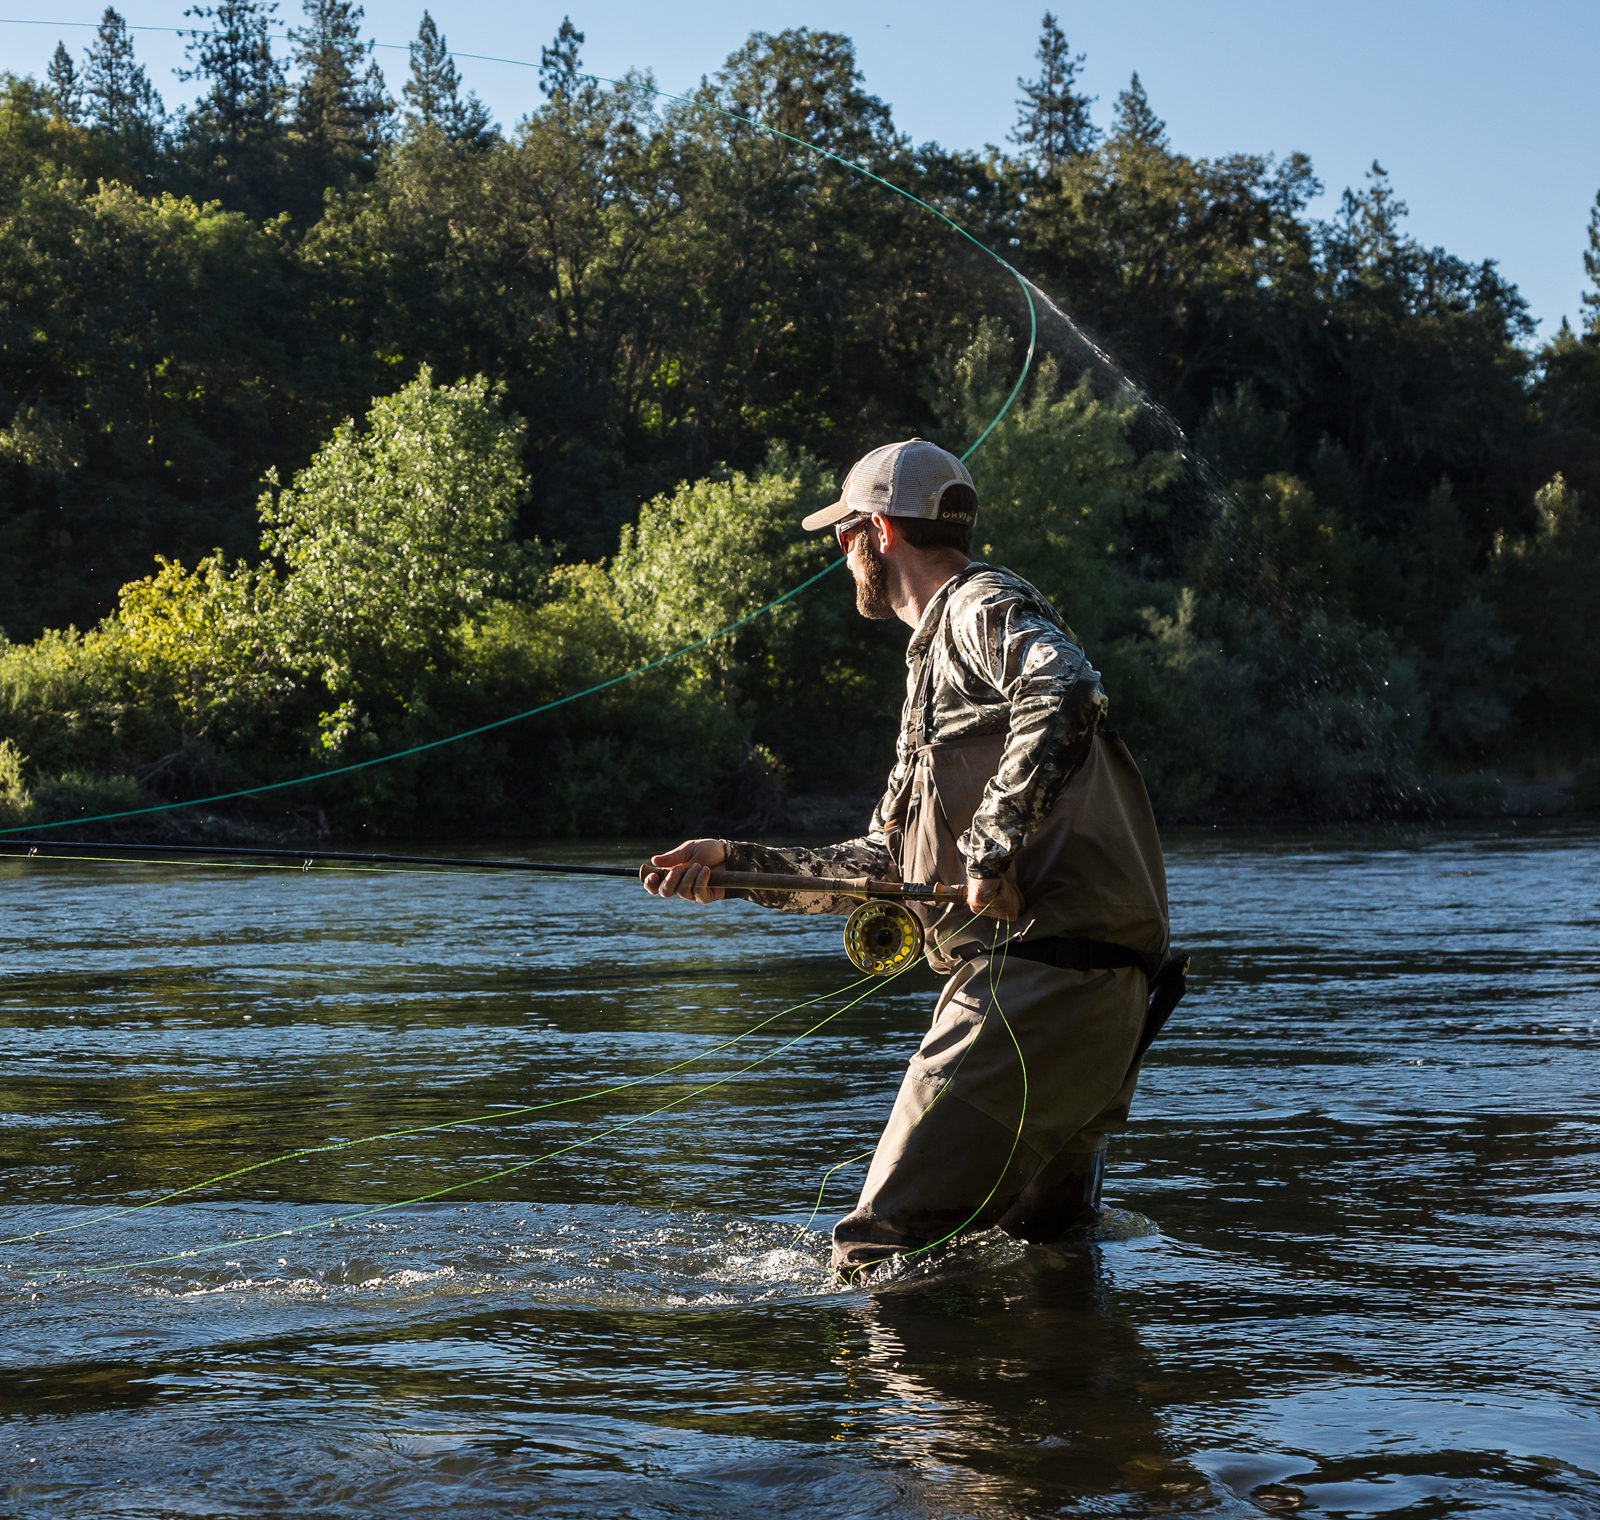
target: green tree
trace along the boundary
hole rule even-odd
[[[117,586],[141,573],[155,552],[193,559],[218,542],[235,554],[253,542],[253,495],[263,468],[278,457],[304,457],[321,408],[296,377],[320,373],[319,334],[304,324],[292,258],[278,230],[166,193],[150,197],[114,180],[91,189],[80,178],[31,174],[0,207],[0,281],[8,295],[0,316],[0,346],[10,407],[0,431],[0,530],[7,552],[0,554],[0,623],[16,636],[45,624],[95,624],[114,604]]]
[[[1094,98],[1079,93],[1073,88],[1086,54],[1073,56],[1054,16],[1048,11],[1043,15],[1041,37],[1036,57],[1041,69],[1037,80],[1017,79],[1024,98],[1018,102],[1019,118],[1010,140],[1027,149],[1033,162],[1045,173],[1053,173],[1061,162],[1090,150],[1099,136],[1088,111]]]
[[[231,208],[270,214],[278,193],[287,86],[282,64],[273,55],[269,36],[278,0],[217,0],[216,5],[200,4],[187,9],[184,15],[212,25],[187,32],[186,51],[193,64],[179,73],[184,80],[201,80],[205,91],[187,115],[184,128],[187,149],[206,192],[217,195]]]
[[[1546,757],[1571,763],[1600,756],[1600,709],[1594,701],[1592,675],[1600,655],[1600,626],[1592,612],[1593,588],[1600,573],[1600,526],[1584,515],[1576,493],[1558,473],[1534,495],[1536,527],[1530,535],[1504,533],[1497,537],[1490,560],[1490,578],[1503,627],[1515,640],[1518,686],[1514,701],[1524,745]]]
[[[724,743],[736,736],[745,743],[745,783],[752,769],[790,773],[804,786],[835,791],[864,779],[869,786],[886,757],[901,666],[892,633],[859,619],[843,575],[686,656],[671,667],[734,721],[721,729]],[[622,623],[642,657],[658,657],[713,635],[818,571],[834,553],[831,537],[802,534],[798,524],[805,513],[833,499],[833,481],[815,459],[774,446],[758,472],[719,471],[644,504],[636,525],[625,527],[608,575]],[[719,758],[725,769],[737,759],[725,747]]]
[[[1523,520],[1531,484],[1523,464],[1531,419],[1527,386],[1530,364],[1523,345],[1533,332],[1525,301],[1489,261],[1475,265],[1419,244],[1404,231],[1405,203],[1396,196],[1381,165],[1374,162],[1364,188],[1345,190],[1337,216],[1317,230],[1318,304],[1324,318],[1306,337],[1316,379],[1298,412],[1305,422],[1337,439],[1349,455],[1359,486],[1354,519],[1364,533],[1390,539],[1442,477],[1456,482],[1458,502],[1481,554],[1497,532]]]
[[[488,111],[474,93],[463,99],[460,94],[461,76],[448,50],[447,41],[425,9],[416,39],[410,46],[410,76],[402,91],[406,104],[406,132],[413,134],[435,128],[457,146],[475,149],[487,147],[497,135]]]
[[[24,771],[27,759],[10,739],[0,740],[0,827],[14,827],[32,820],[34,806],[32,796]]]
[[[362,41],[358,28],[364,12],[357,0],[305,0],[306,26],[292,33],[295,63],[300,70],[290,130],[300,154],[299,175],[302,194],[314,187],[316,195],[312,213],[319,208],[322,187],[371,177],[394,105],[386,93],[382,74],[372,57],[372,43]]]
[[[988,270],[952,251],[925,213],[786,140],[675,106],[663,115],[676,134],[677,174],[688,212],[661,265],[665,285],[677,293],[671,344],[683,356],[677,385],[658,400],[697,470],[714,457],[752,466],[774,435],[837,459],[929,421],[925,358],[969,335],[974,292],[989,290]],[[921,162],[896,130],[885,103],[866,92],[850,41],[836,34],[796,29],[773,35],[755,34],[696,95],[706,103],[813,143],[892,178],[916,180]]]
[[[135,61],[133,42],[124,19],[108,6],[87,55],[82,84],[87,118],[99,132],[116,144],[136,169],[152,168],[161,149],[164,130],[164,107],[141,65]]]
[[[1597,192],[1595,205],[1591,208],[1588,223],[1588,246],[1583,255],[1584,269],[1594,289],[1583,292],[1580,302],[1587,311],[1586,328],[1591,335],[1600,336],[1600,192]]]
[[[1113,118],[1111,138],[1124,146],[1136,145],[1145,149],[1166,151],[1170,146],[1164,122],[1155,114],[1139,76],[1135,70],[1126,90],[1119,94]]]
[[[828,553],[822,543],[799,532],[799,518],[827,499],[827,483],[817,462],[807,457],[793,459],[779,449],[757,476],[722,471],[642,505],[636,525],[625,526],[610,570],[622,614],[641,646],[657,657],[710,636],[820,568]],[[737,707],[752,659],[767,662],[777,677],[784,663],[774,647],[794,625],[799,610],[789,606],[737,638],[716,640],[687,657],[684,664],[730,705]]]
[[[271,621],[272,575],[243,564],[231,565],[220,551],[203,558],[192,572],[177,562],[158,556],[158,572],[121,587],[117,610],[97,630],[105,659],[145,702],[175,707],[186,740],[213,737],[219,717],[232,728],[258,727],[288,685],[282,668],[275,667],[263,636]]]
[[[73,125],[81,123],[83,110],[83,84],[79,77],[71,56],[59,40],[46,71],[46,84],[52,111],[57,118]]]
[[[1293,475],[1271,474],[1256,482],[1240,482],[1229,492],[1208,541],[1198,553],[1197,587],[1216,599],[1249,607],[1287,630],[1313,609],[1322,609],[1341,614],[1348,610],[1351,552],[1337,517],[1319,505],[1310,487]]]
[[[448,373],[489,372],[506,384],[509,405],[538,421],[532,463],[542,478],[536,513],[523,525],[528,533],[564,540],[573,552],[595,558],[614,547],[616,529],[639,499],[674,479],[676,467],[647,471],[642,490],[625,493],[616,485],[654,377],[671,358],[660,336],[677,320],[655,268],[668,255],[664,230],[684,213],[672,200],[680,190],[663,171],[667,153],[645,92],[627,80],[615,88],[595,89],[560,112],[549,106],[527,119],[511,139],[466,154],[439,131],[409,132],[387,159],[369,190],[342,197],[309,237],[309,256],[334,279],[347,306],[334,320],[362,324],[378,355],[423,359]]]
[[[288,487],[271,474],[258,507],[265,530],[261,545],[281,563],[284,575],[274,603],[275,636],[287,662],[318,674],[339,706],[326,722],[327,743],[335,749],[350,739],[359,724],[405,703],[425,677],[441,668],[456,641],[461,620],[482,612],[492,594],[516,569],[506,543],[526,486],[519,463],[524,424],[503,414],[484,378],[438,387],[426,367],[413,382],[373,403],[362,428],[347,419]]]
[[[1163,493],[1179,471],[1179,460],[1168,450],[1139,451],[1131,440],[1140,407],[1131,392],[1097,396],[1087,375],[1067,386],[1054,358],[1043,360],[1029,393],[1013,406],[971,462],[981,504],[975,539],[975,553],[1018,568],[1051,600],[1091,651],[1137,622],[1135,607],[1150,596],[1150,587],[1139,585],[1132,545],[1140,519],[1164,514]],[[951,386],[962,398],[956,432],[970,436],[998,411],[1013,360],[1008,337],[998,323],[988,318],[957,363]]]
[[[547,98],[553,101],[565,100],[576,85],[580,88],[589,81],[579,81],[574,77],[582,64],[580,50],[586,36],[574,26],[569,16],[564,16],[553,43],[541,48],[539,80],[541,90]]]
[[[1248,381],[1263,404],[1288,411],[1292,380],[1283,370],[1284,341],[1298,343],[1311,322],[1304,309],[1313,304],[1315,241],[1303,211],[1320,187],[1303,155],[1281,161],[1247,154],[1217,161],[1189,158],[1150,138],[1120,129],[1095,150],[1070,161],[1026,199],[1019,213],[1020,234],[1040,279],[1126,368],[1188,427],[1200,423],[1215,396]]]

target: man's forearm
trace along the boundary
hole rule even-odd
[[[868,836],[828,846],[780,848],[752,842],[726,841],[726,870],[755,871],[823,877],[858,876],[898,879],[899,873],[887,849]],[[824,913],[847,914],[860,904],[861,898],[808,893],[766,893],[729,889],[728,895],[782,911],[812,914]]]

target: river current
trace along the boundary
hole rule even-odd
[[[1031,1248],[986,1235],[873,1291],[841,1290],[827,1275],[827,1225],[852,1202],[864,1162],[829,1170],[872,1145],[937,983],[921,969],[861,996],[832,920],[655,902],[624,881],[0,860],[0,1515],[97,1517],[606,1515],[635,1516],[1600,1516],[1600,831],[1506,826],[1339,836],[1179,833],[1168,842],[1176,942],[1196,954],[1192,990],[1147,1061],[1130,1129],[1112,1143],[1103,1226],[1073,1249]],[[639,850],[587,848],[563,858],[624,861]]]

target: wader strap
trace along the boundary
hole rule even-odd
[[[1120,944],[1092,939],[1053,936],[1027,940],[1012,940],[991,948],[980,943],[966,943],[949,952],[962,961],[1002,952],[1007,956],[1042,962],[1062,969],[1084,971],[1137,967],[1144,970],[1148,979],[1155,981],[1163,967],[1163,956],[1141,953]]]
[[[951,577],[944,590],[944,602],[937,621],[922,652],[922,662],[916,691],[912,699],[912,729],[916,748],[935,742],[934,714],[935,707],[932,677],[934,641],[948,616],[950,598],[958,586],[977,573],[990,567],[975,559]]]

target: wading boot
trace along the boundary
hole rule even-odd
[[[1049,1244],[1086,1233],[1097,1225],[1102,1215],[1100,1201],[1105,1165],[1105,1150],[1103,1146],[1091,1152],[1065,1152],[1049,1164],[1028,1186],[999,1222],[1000,1228],[1015,1238],[1034,1244]]]

